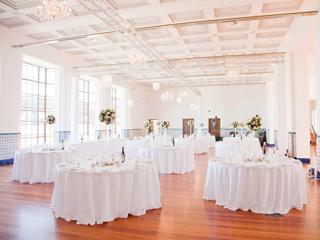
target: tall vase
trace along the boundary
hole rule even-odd
[[[106,134],[107,140],[110,140],[111,138],[112,133],[111,124],[107,124],[106,127],[107,125],[106,130]]]
[[[166,137],[167,133],[167,128],[164,128],[164,134]]]

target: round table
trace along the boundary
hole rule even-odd
[[[286,159],[277,164],[265,163],[232,163],[222,159],[217,158],[209,160],[206,180],[203,198],[207,200],[215,200],[217,205],[221,205],[226,208],[234,211],[238,209],[246,211],[250,210],[256,213],[271,214],[277,213],[282,214],[288,213],[291,208],[294,208],[302,210],[307,201],[306,190],[305,173],[301,162],[293,159]]]
[[[231,157],[229,158],[238,157],[242,159],[245,158],[251,159],[252,158],[258,158],[262,157],[262,149],[259,142],[258,138],[251,137],[247,137],[242,139],[234,138],[235,139],[229,138],[225,141],[221,141],[216,143],[215,152],[215,156],[218,157]]]
[[[127,142],[127,146],[125,150],[126,154],[126,156],[132,158],[136,158],[138,155],[138,151],[139,147],[143,147],[145,144],[146,140],[144,139],[132,139],[134,140],[130,140]]]
[[[140,147],[138,151],[139,155],[142,159],[149,159],[153,160],[157,163],[159,170],[160,174],[170,174],[174,173],[179,174],[187,173],[193,171],[195,167],[195,163],[194,152],[193,148],[183,145],[178,146],[158,147]]]
[[[153,161],[145,162],[139,161],[134,169],[118,168],[84,169],[70,168],[65,165],[61,165],[57,167],[57,176],[53,190],[51,206],[56,218],[62,218],[68,221],[76,220],[77,224],[94,224],[112,221],[117,218],[127,218],[129,214],[136,216],[144,215],[147,210],[161,208],[160,195],[160,184],[157,166]]]
[[[75,150],[78,152],[85,154],[96,154],[98,153],[106,155],[119,154],[121,153],[122,147],[126,148],[127,144],[127,139],[123,138],[111,138],[113,139],[98,141],[91,141],[82,143],[72,144],[71,143],[70,148]]]
[[[202,136],[197,136],[194,140],[195,153],[198,154],[205,153],[209,153],[209,149],[215,147],[215,137],[210,135],[200,135]]]
[[[215,148],[215,142],[216,144],[215,136],[207,135],[200,135],[202,136],[192,137],[194,136],[184,138],[180,137],[181,138],[176,138],[175,141],[179,144],[183,144],[191,146],[191,144],[193,149],[194,147],[194,153],[196,154],[209,153],[209,149],[211,148]]]
[[[13,167],[11,177],[12,181],[18,181],[21,183],[28,183],[32,184],[35,183],[47,183],[54,182],[56,173],[56,165],[61,162],[72,161],[74,153],[71,151],[65,150],[63,151],[19,151],[15,153]]]

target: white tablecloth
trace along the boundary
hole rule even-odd
[[[208,161],[208,167],[205,187],[204,192],[204,199],[209,200],[215,200],[217,205],[221,205],[233,211],[240,209],[246,211],[250,210],[256,213],[271,214],[275,213],[284,214],[288,213],[291,208],[303,209],[304,204],[307,202],[306,191],[305,174],[301,162],[294,160],[287,160],[275,165],[259,163],[243,164],[245,163],[232,163],[224,161],[215,161],[213,159]]]
[[[262,156],[262,149],[259,142],[258,138],[254,138],[248,137],[249,138],[239,139],[229,139],[226,141],[221,141],[216,143],[215,152],[215,156],[218,157],[228,157],[232,158],[236,157],[243,158],[258,158]]]
[[[103,154],[105,155],[120,154],[123,146],[125,149],[127,145],[127,139],[123,138],[112,138],[114,139],[99,141],[93,141],[75,144],[70,145],[70,148],[74,149],[78,152],[85,154]]]
[[[195,153],[198,154],[205,153],[209,153],[209,149],[215,147],[215,138],[214,136],[206,135],[200,135],[202,136],[197,136],[194,141],[195,147]]]
[[[168,147],[139,147],[139,156],[143,159],[149,159],[153,160],[157,163],[159,170],[160,174],[169,174],[173,173],[180,174],[187,173],[193,171],[195,167],[195,162],[194,153],[193,149],[187,146],[181,145],[182,146]]]
[[[194,150],[195,154],[208,153],[209,153],[210,148],[215,148],[215,142],[216,144],[215,136],[207,135],[203,135],[195,137],[193,136],[185,138],[177,138],[175,139],[178,144],[180,144],[193,145]]]
[[[13,167],[12,172],[11,179],[15,181],[19,181],[21,183],[31,183],[29,184],[38,183],[46,183],[53,182],[55,178],[56,169],[56,165],[60,162],[64,162],[72,160],[74,154],[70,151],[52,151],[34,152],[20,151],[15,154]]]
[[[93,170],[83,171],[72,171],[67,168],[58,167],[58,173],[53,192],[51,205],[57,218],[63,218],[68,221],[72,220],[76,220],[78,224],[94,224],[112,221],[117,218],[127,218],[129,214],[136,216],[144,215],[148,209],[156,209],[161,207],[160,196],[160,185],[157,167],[155,163],[151,162],[137,162],[137,167],[131,170],[117,170],[106,172],[97,172]]]
[[[135,158],[138,156],[138,151],[139,147],[143,147],[145,144],[146,140],[144,139],[134,139],[127,142],[126,154],[128,156],[126,157]]]
[[[55,178],[56,166],[59,162],[72,161],[76,160],[81,161],[89,159],[100,158],[103,156],[109,156],[113,154],[121,154],[122,146],[126,148],[127,139],[115,138],[106,141],[86,142],[84,143],[72,144],[68,146],[68,150],[60,151],[41,151],[39,150],[30,152],[22,150],[16,153],[11,178],[22,183],[46,183],[53,182]]]

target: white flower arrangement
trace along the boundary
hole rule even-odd
[[[100,122],[106,123],[106,125],[111,125],[109,124],[115,123],[116,119],[116,112],[112,109],[108,109],[104,110],[101,110],[99,117]]]
[[[170,122],[168,121],[162,121],[161,123],[161,127],[164,128],[169,128],[170,124]]]
[[[262,119],[259,115],[255,115],[257,116],[252,117],[247,124],[247,125],[251,131],[252,130],[255,131],[260,129],[262,125]]]
[[[46,118],[46,123],[50,125],[51,125],[55,123],[56,119],[53,114],[49,114]]]
[[[151,125],[150,121],[145,121],[144,124],[144,128],[148,129],[149,127],[150,129]]]
[[[194,121],[192,120],[188,120],[187,123],[187,125],[191,127],[192,126],[194,125]]]

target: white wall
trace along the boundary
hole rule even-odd
[[[11,133],[19,132],[20,126],[20,84],[21,74],[21,54],[19,51],[11,49],[4,41],[0,41],[0,132]]]
[[[131,107],[127,107],[127,128],[132,129],[139,129],[143,128],[144,122],[149,119],[160,119],[160,100],[157,94],[151,90],[135,89],[128,91],[128,98],[131,98],[133,100],[133,104]]]
[[[131,108],[131,124],[128,128],[142,128],[144,121],[150,118],[155,118],[161,120],[168,120],[171,124],[170,128],[182,128],[182,118],[195,118],[195,125],[198,126],[201,122],[207,126],[208,118],[211,117],[217,116],[221,118],[222,127],[231,128],[230,124],[234,121],[241,121],[245,122],[251,117],[256,114],[258,114],[264,118],[265,114],[265,87],[262,83],[258,85],[248,85],[244,86],[240,85],[226,86],[215,86],[199,88],[203,96],[199,97],[190,93],[189,95],[183,98],[182,103],[177,104],[175,100],[168,102],[161,102],[160,95],[163,91],[163,89],[158,91],[148,90],[135,90],[133,96],[134,104]],[[179,89],[168,89],[168,91],[173,93],[176,97]],[[197,109],[193,109],[189,106],[192,103],[200,107]]]
[[[16,49],[11,47],[14,41],[18,41],[22,42],[27,39],[8,31],[5,27],[0,27],[0,99],[0,132],[20,132],[20,105],[21,93],[20,89],[21,83],[21,73],[23,57],[25,55],[36,58],[54,65],[59,69],[59,74],[57,77],[57,123],[55,127],[59,130],[70,130],[71,124],[70,112],[71,108],[70,93],[72,92],[71,85],[72,66],[74,61],[74,59],[67,55],[51,47],[46,46],[42,46],[27,48]]]

